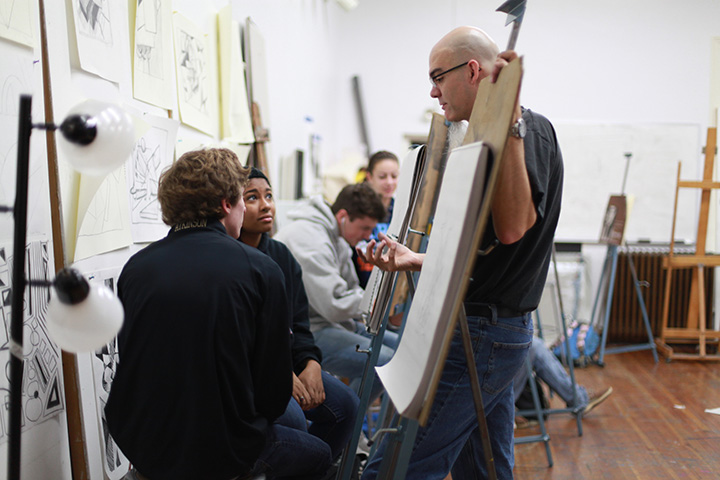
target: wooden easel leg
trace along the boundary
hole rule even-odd
[[[661,335],[655,342],[658,350],[664,357],[665,355],[667,361],[671,361],[673,354],[673,349],[666,342],[666,331],[669,327],[668,323],[669,319],[669,305],[671,290],[673,268],[669,265],[667,268],[665,290],[663,305],[663,309],[661,331]]]
[[[699,328],[699,352],[701,358],[705,358],[707,353],[706,350],[706,323],[705,300],[704,269],[704,265],[698,265],[694,272],[695,277],[693,280],[692,284],[697,286],[696,296],[697,300],[694,311]],[[688,322],[690,322],[690,316],[691,312],[689,311],[688,318],[689,316]]]
[[[478,377],[477,368],[474,359],[471,340],[468,323],[464,307],[464,305],[459,312],[459,324],[461,328],[464,349],[472,390],[481,437],[488,475],[489,480],[496,480],[497,477],[489,434]]]

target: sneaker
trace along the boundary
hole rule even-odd
[[[517,415],[519,416],[515,416],[515,423],[517,429],[524,429],[539,425],[538,419],[529,419],[525,417]]]
[[[613,392],[613,388],[611,386],[605,390],[600,392],[594,392],[588,389],[588,402],[582,412],[583,416],[587,415],[590,411],[596,407],[601,403],[607,399]]]

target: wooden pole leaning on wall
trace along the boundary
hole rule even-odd
[[[668,256],[663,260],[663,266],[666,270],[666,276],[661,335],[655,340],[658,350],[669,361],[673,359],[696,360],[720,360],[720,353],[717,348],[720,343],[720,331],[707,329],[705,267],[720,267],[720,255],[706,254],[706,243],[711,197],[711,191],[720,189],[720,182],[713,181],[714,159],[716,155],[717,137],[717,128],[708,128],[703,176],[701,181],[682,181],[680,177],[681,163],[678,168],[670,248]],[[674,240],[677,215],[678,197],[681,188],[701,189],[701,196],[695,253],[691,255],[675,255],[674,250]],[[669,311],[672,279],[674,270],[692,268],[691,287],[685,327],[670,327]],[[696,350],[692,352],[678,351],[682,349],[671,346],[673,344],[685,344]],[[709,345],[715,353],[708,353]]]
[[[72,474],[74,480],[84,480],[89,478],[87,450],[82,422],[82,408],[80,398],[79,378],[77,368],[77,357],[62,350],[63,378]],[[57,156],[57,150],[54,131],[46,130],[46,142],[48,166],[48,176],[52,230],[54,266],[56,274],[65,267],[66,262],[63,233],[61,195],[59,184]],[[44,0],[39,0],[38,4],[40,33],[44,107],[45,123],[54,123],[54,119],[47,33]]]
[[[84,480],[89,478],[89,473],[86,442],[82,422],[82,408],[80,398],[79,378],[77,368],[77,357],[62,350],[63,378],[72,474],[74,480]],[[55,273],[64,268],[66,262],[63,233],[61,195],[59,183],[57,156],[57,150],[54,131],[48,130],[46,134],[46,140],[50,202]],[[47,20],[45,16],[44,0],[39,0],[38,4],[40,29],[42,73],[43,82],[44,114],[46,123],[53,123],[54,119],[47,33]]]

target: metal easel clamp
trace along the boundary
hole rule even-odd
[[[402,425],[397,427],[391,427],[381,428],[376,431],[368,441],[367,444],[368,446],[372,446],[377,440],[380,436],[387,433],[398,434],[402,432]]]
[[[364,353],[370,355],[372,351],[372,349],[361,349],[359,344],[356,344],[356,349],[354,350],[358,353]]]

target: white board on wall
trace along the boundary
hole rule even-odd
[[[565,173],[562,207],[556,238],[562,241],[598,242],[605,211],[610,195],[621,193],[626,165],[626,153],[632,153],[624,193],[635,198],[627,225],[625,238],[630,242],[642,239],[666,243],[670,241],[678,164],[682,160],[681,179],[686,180],[698,178],[700,151],[700,128],[696,125],[671,124],[571,124],[555,123],[556,131],[564,159]],[[680,193],[675,238],[695,242],[698,209],[697,195]]]

